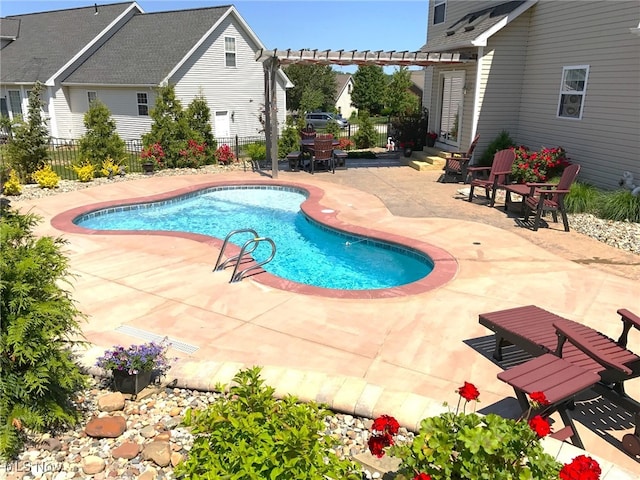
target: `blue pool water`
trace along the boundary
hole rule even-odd
[[[203,234],[223,239],[231,231],[244,228],[252,228],[261,236],[273,239],[277,249],[276,257],[262,268],[273,274],[300,283],[334,289],[359,290],[388,288],[413,282],[428,275],[433,267],[431,260],[425,255],[410,249],[395,246],[375,240],[344,234],[322,226],[309,218],[300,211],[300,205],[307,198],[300,191],[286,187],[214,187],[166,201],[111,208],[83,215],[73,222],[80,226],[97,230],[154,230],[179,231]],[[253,257],[259,261],[268,257],[272,249],[264,243],[253,252]],[[231,238],[240,247],[253,235],[239,234]],[[215,261],[212,254],[212,266]]]

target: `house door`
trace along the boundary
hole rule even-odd
[[[224,140],[229,141],[231,136],[230,131],[230,126],[229,111],[215,111],[214,129],[215,135],[218,140]]]
[[[459,146],[460,127],[462,108],[464,77],[464,72],[446,72],[441,75],[441,100],[439,141],[450,145]]]

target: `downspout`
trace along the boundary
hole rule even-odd
[[[476,71],[476,75],[474,93],[473,105],[472,128],[470,142],[475,138],[478,128],[479,116],[479,112],[480,90],[482,78],[481,78],[483,63],[484,46],[480,46],[478,49],[478,55]]]

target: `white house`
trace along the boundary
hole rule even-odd
[[[135,1],[13,16],[0,19],[0,106],[3,114],[13,117],[26,112],[28,92],[37,80],[45,84],[45,112],[52,137],[68,139],[80,137],[84,132],[83,117],[92,99],[98,98],[108,106],[116,123],[118,132],[124,139],[136,139],[149,130],[152,122],[149,113],[154,104],[156,87],[174,83],[177,95],[185,108],[196,96],[202,95],[208,102],[214,134],[218,138],[258,135],[262,127],[259,120],[264,103],[264,80],[262,64],[255,61],[255,51],[265,47],[233,6],[229,6],[151,13],[145,13]],[[285,89],[292,85],[287,77],[279,71],[277,93],[279,105],[286,105]],[[283,107],[278,119],[280,125],[285,121]]]
[[[357,114],[357,110],[351,103],[351,95],[354,85],[353,79],[351,74],[337,73],[336,76],[336,100],[335,105],[336,109],[344,118],[349,119],[354,113]]]
[[[628,170],[640,178],[640,38],[637,32],[640,19],[640,9],[637,0],[612,2],[535,0],[493,1],[430,0],[427,42],[421,50],[431,52],[458,52],[473,56],[475,61],[453,65],[436,65],[426,69],[423,103],[430,111],[430,129],[439,132],[439,146],[453,150],[465,150],[477,132],[481,138],[475,153],[481,154],[501,130],[507,130],[516,143],[532,148],[563,146],[571,160],[581,165],[580,179],[604,188],[615,189],[623,171]]]

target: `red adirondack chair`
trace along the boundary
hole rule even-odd
[[[494,157],[493,162],[491,167],[468,167],[468,171],[473,175],[470,185],[470,190],[468,200],[471,203],[475,187],[480,187],[485,189],[486,198],[490,200],[490,206],[494,207],[497,190],[504,189],[505,185],[509,183],[509,179],[511,172],[512,165],[515,160],[515,153],[513,149],[506,149],[497,152]],[[476,176],[483,172],[488,172],[488,178],[484,179]],[[488,196],[491,190],[491,197]]]
[[[466,183],[468,174],[467,172],[468,166],[480,136],[476,135],[466,152],[450,152],[448,156],[445,159],[443,182],[447,182],[447,178],[452,178],[459,182],[460,180]]]

